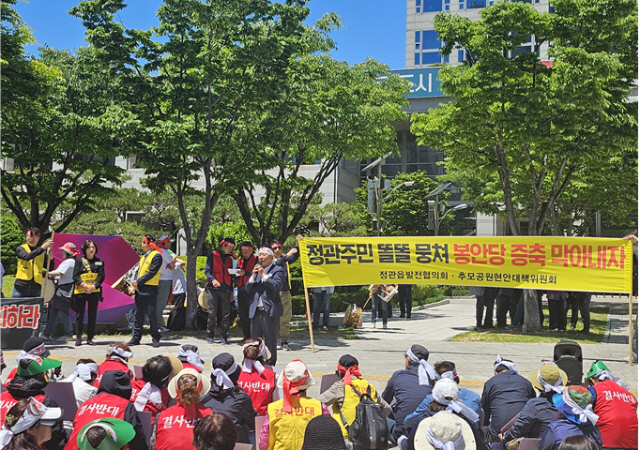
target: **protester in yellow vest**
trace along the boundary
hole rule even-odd
[[[48,240],[38,247],[37,245],[40,238],[40,232],[38,228],[29,228],[26,233],[26,237],[27,243],[21,245],[16,248],[16,254],[18,258],[16,278],[12,297],[16,298],[21,297],[40,297],[42,284],[43,270],[45,263],[46,251],[53,246],[53,240]]]
[[[306,396],[306,390],[315,383],[306,365],[300,360],[296,359],[285,366],[277,381],[277,386],[283,390],[283,399],[270,403],[267,409],[267,415],[260,433],[259,450],[301,450],[304,440],[306,426],[311,419],[322,414],[330,414],[327,408],[319,401]]]
[[[82,345],[82,337],[84,329],[84,324],[85,308],[87,311],[87,345],[96,345],[93,341],[96,326],[98,305],[103,299],[101,286],[105,279],[105,265],[104,261],[97,257],[98,247],[94,240],[86,239],[82,245],[81,249],[82,253],[82,257],[76,258],[73,275],[74,281],[76,285],[74,292],[74,303],[76,314],[76,346]]]
[[[161,335],[158,329],[156,310],[157,293],[160,275],[163,261],[161,253],[157,249],[155,242],[155,238],[151,235],[146,235],[142,237],[141,246],[143,252],[136,277],[132,284],[136,290],[135,299],[135,319],[131,339],[127,344],[131,346],[140,344],[145,317],[148,315],[153,347],[159,347],[159,343]]]
[[[345,425],[351,425],[355,419],[355,409],[360,400],[360,396],[355,392],[353,388],[361,394],[366,393],[369,386],[372,399],[381,403],[385,410],[386,415],[390,414],[391,408],[382,398],[378,398],[375,386],[362,379],[358,364],[358,360],[352,355],[346,354],[341,357],[337,366],[336,375],[341,379],[337,381],[319,396],[319,401],[332,408],[333,416],[340,426],[344,440],[348,438],[348,433]]]

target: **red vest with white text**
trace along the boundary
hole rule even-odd
[[[4,391],[0,396],[0,427],[4,424],[5,420],[8,410],[21,400],[23,398],[16,398],[11,395],[8,391]],[[41,402],[44,400],[45,396],[43,393],[34,397],[37,400]]]
[[[198,422],[207,415],[212,414],[212,410],[198,403],[186,409],[183,405],[177,404],[161,412],[157,418],[156,431],[156,450],[195,450],[192,444],[193,438],[193,429]]]
[[[602,439],[603,447],[608,448],[638,448],[638,422],[636,411],[638,404],[636,398],[629,392],[621,387],[612,380],[607,380],[597,384],[593,387],[596,392],[596,401],[593,410],[599,417],[596,425],[601,433]]]
[[[238,379],[238,385],[250,396],[254,408],[260,416],[265,416],[267,412],[267,406],[272,400],[272,395],[276,386],[275,373],[270,369],[266,367],[261,375],[254,368],[250,374],[242,370]]]
[[[81,429],[88,423],[101,418],[115,418],[124,420],[125,410],[127,406],[130,402],[117,395],[102,392],[95,397],[88,400],[80,406],[73,421],[73,431],[64,450],[78,450],[77,440],[77,436]]]

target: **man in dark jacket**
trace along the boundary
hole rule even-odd
[[[582,386],[577,385],[575,386],[568,386],[563,393],[554,395],[553,400],[554,404],[559,411],[558,418],[551,422],[544,434],[539,445],[538,450],[557,450],[566,437],[584,435],[591,439],[597,445],[598,449],[602,449],[602,440],[601,435],[596,425],[598,417],[592,410],[593,399],[591,394],[587,389]]]
[[[385,389],[382,394],[382,398],[391,405],[395,418],[395,423],[390,426],[390,438],[395,443],[400,436],[405,433],[404,421],[407,416],[414,412],[424,398],[432,392],[432,387],[435,380],[435,371],[427,362],[429,355],[428,349],[420,345],[413,344],[405,355],[405,369],[395,372],[389,380]]]
[[[221,353],[212,360],[211,387],[210,391],[199,402],[216,413],[221,413],[232,419],[238,433],[237,442],[250,443],[249,435],[254,432],[256,412],[251,401],[251,397],[236,384],[242,369],[236,364],[232,355],[228,353]]]
[[[246,285],[247,292],[253,295],[249,310],[249,315],[251,322],[251,336],[263,337],[266,346],[271,353],[271,357],[265,362],[270,365],[275,365],[277,360],[277,340],[280,318],[284,312],[280,297],[280,293],[284,279],[284,269],[275,264],[273,250],[267,247],[261,247],[258,254],[259,264],[255,265],[251,276]]]
[[[6,390],[0,396],[0,424],[3,424],[8,410],[23,398],[33,397],[47,407],[59,407],[58,403],[45,395],[44,390],[48,383],[48,377],[47,373],[60,367],[62,362],[41,356],[30,354],[26,354],[19,358],[16,375],[9,384]],[[64,448],[67,443],[67,437],[64,430],[62,417],[60,417],[52,427],[52,432],[51,439],[44,444],[45,448],[49,450],[60,450]]]
[[[514,424],[505,433],[501,435],[502,441],[506,442],[523,437],[528,438],[541,438],[545,432],[549,424],[555,419],[558,412],[557,408],[553,405],[553,396],[563,391],[568,379],[566,373],[562,370],[553,362],[544,362],[536,371],[532,372],[529,378],[532,384],[540,393],[539,397],[531,399],[526,403],[520,415]]]
[[[536,397],[532,384],[526,379],[519,375],[513,362],[509,360],[502,360],[498,354],[494,367],[494,376],[485,383],[481,397],[481,402],[485,415],[485,425],[489,425],[485,434],[485,440],[488,444],[500,441],[499,435],[503,426],[507,424],[516,415],[522,411],[528,400]]]
[[[156,310],[159,279],[162,267],[163,259],[155,244],[155,238],[150,235],[144,235],[141,241],[141,248],[144,253],[141,258],[136,278],[131,285],[136,289],[135,300],[135,320],[131,339],[127,344],[131,346],[140,344],[145,317],[148,315],[153,347],[159,347],[159,343],[161,336],[157,322],[157,315]]]
[[[112,417],[126,421],[133,426],[136,434],[129,444],[129,448],[139,450],[147,450],[148,447],[145,434],[140,416],[134,405],[130,400],[132,391],[131,380],[125,372],[119,370],[105,372],[102,376],[96,397],[88,400],[79,408],[73,423],[73,431],[70,437],[69,442],[65,450],[78,450],[77,435],[83,427],[92,421],[107,417]]]

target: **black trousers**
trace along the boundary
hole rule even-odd
[[[412,285],[401,285],[398,287],[398,291],[400,310],[400,317],[404,317],[406,311],[406,317],[409,318],[411,317],[412,307]]]
[[[140,295],[140,292],[136,293],[135,300],[135,319],[132,334],[132,338],[139,342],[141,341],[145,317],[146,314],[149,319],[149,323],[152,339],[159,341],[161,337],[161,335],[158,329],[156,309],[157,297],[157,286],[144,286],[144,295]]]
[[[277,360],[277,342],[280,323],[280,317],[278,316],[270,317],[268,312],[265,310],[256,309],[254,317],[251,320],[251,336],[263,338],[265,345],[269,350],[272,357],[265,361],[268,365],[275,365]]]
[[[102,298],[100,293],[93,293],[91,294],[79,294],[75,296],[74,300],[76,308],[76,336],[79,340],[83,334],[83,329],[85,309],[87,309],[87,339],[92,340],[95,335],[95,330],[98,306],[100,299]]]
[[[240,324],[243,332],[244,339],[251,339],[251,322],[249,316],[249,306],[252,300],[253,296],[246,292],[244,286],[238,289],[238,312],[240,320]]]
[[[227,339],[230,327],[230,317],[232,293],[231,292],[214,289],[207,289],[208,307],[207,332],[209,337],[214,338],[216,321],[221,331],[221,337]]]
[[[548,299],[549,313],[549,329],[552,330],[558,329],[564,331],[566,328],[566,311],[564,307],[564,300],[554,300]]]

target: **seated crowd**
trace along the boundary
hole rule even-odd
[[[415,343],[406,351],[404,369],[394,372],[382,394],[362,376],[357,358],[349,354],[342,356],[337,363],[337,380],[315,399],[306,393],[316,381],[303,361],[293,360],[280,370],[265,363],[271,355],[261,338],[250,338],[243,345],[243,361],[239,365],[229,353],[220,353],[213,359],[209,375],[195,345],[182,345],[177,356],[155,355],[144,364],[141,380],[135,377],[129,366],[132,350],[122,341],[109,345],[106,359],[99,364],[91,359],[79,359],[73,373],[60,382],[71,382],[78,408],[72,422],[63,421],[63,409],[44,392],[51,376],[58,375],[62,362],[52,359],[41,338],[30,338],[17,358],[17,368],[9,374],[0,397],[0,449],[99,450],[171,450],[175,449],[232,450],[237,443],[253,445],[256,450],[376,450],[396,446],[403,450],[517,450],[520,446],[542,450],[638,449],[637,401],[624,381],[610,372],[602,361],[593,362],[583,385],[568,385],[568,375],[553,362],[544,362],[526,378],[519,374],[514,362],[497,356],[494,366],[494,376],[485,382],[481,396],[458,386],[460,378],[452,361],[442,361],[431,366],[427,349]]]

